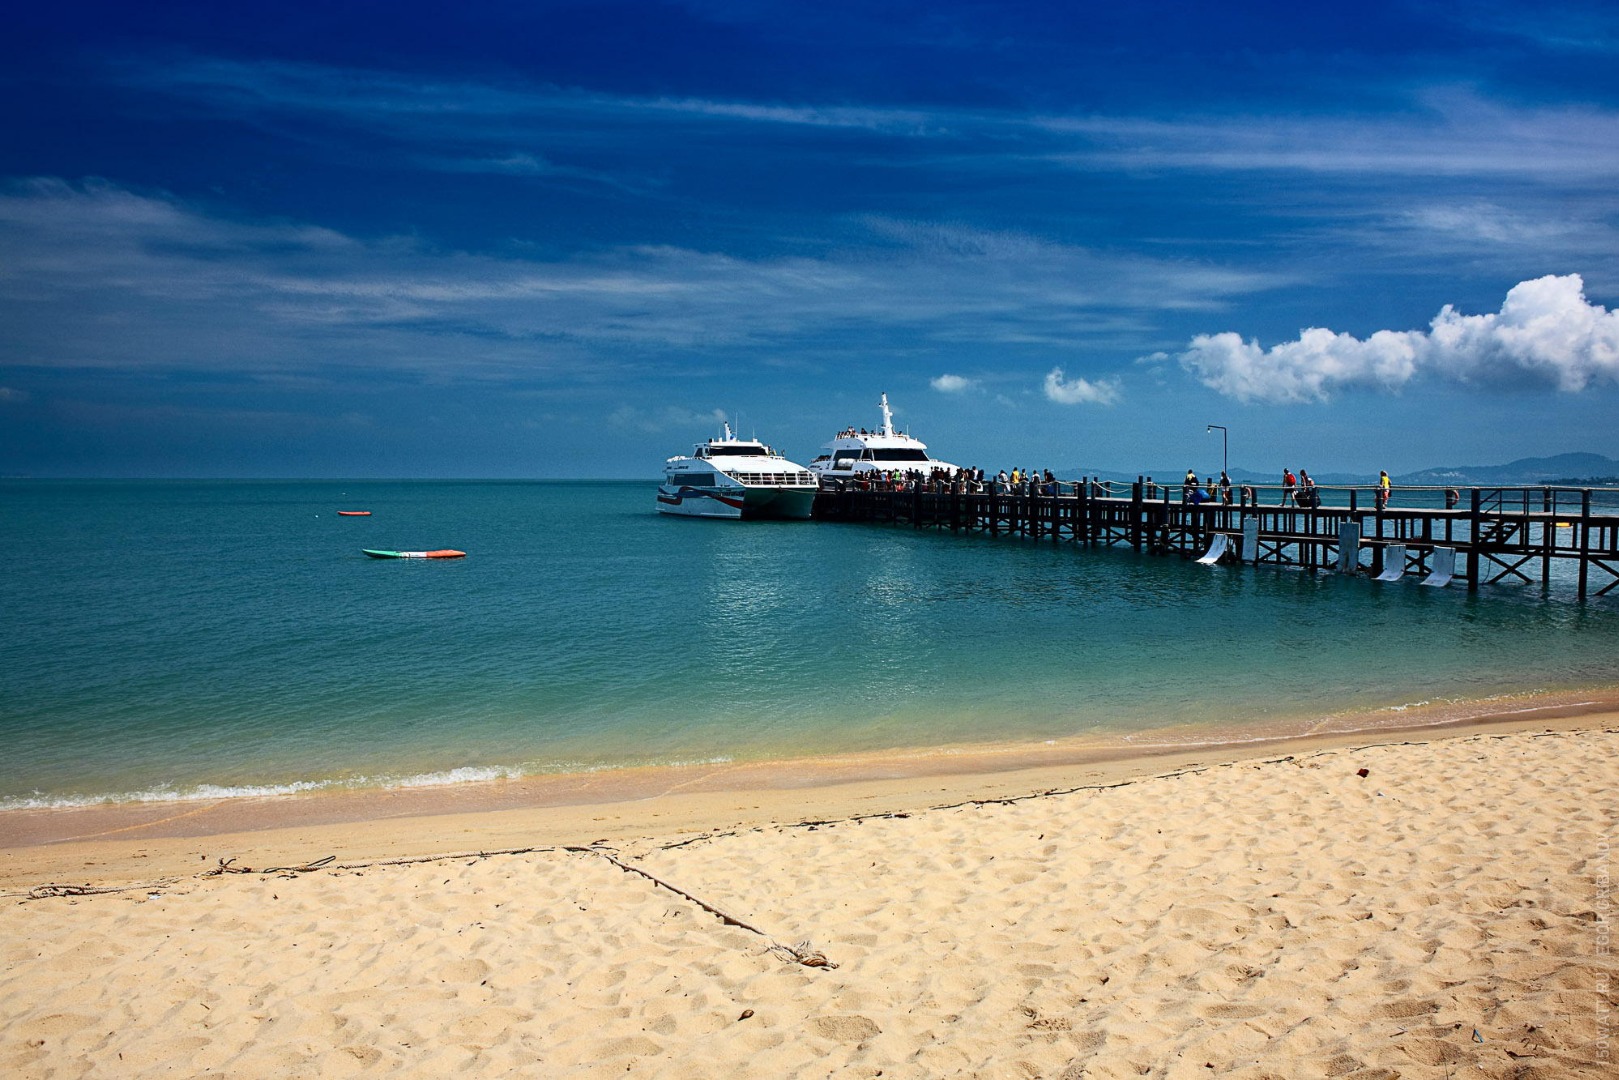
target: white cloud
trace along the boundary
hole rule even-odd
[[[1533,383],[1575,393],[1600,380],[1619,381],[1619,314],[1586,301],[1581,276],[1573,274],[1525,281],[1510,289],[1499,313],[1464,316],[1447,304],[1424,331],[1378,331],[1365,340],[1319,328],[1306,329],[1297,340],[1266,349],[1231,332],[1195,336],[1179,360],[1205,384],[1237,400],[1279,403],[1324,401],[1339,389],[1368,388],[1396,390],[1421,375],[1468,383]]]
[[[1099,380],[1094,382],[1081,377],[1065,380],[1063,370],[1056,366],[1046,376],[1044,382],[1044,395],[1052,401],[1061,404],[1090,404],[1111,405],[1117,402],[1120,396],[1120,387],[1117,380]]]
[[[931,385],[935,390],[946,393],[962,393],[977,386],[977,381],[952,374],[942,374],[931,380]]]

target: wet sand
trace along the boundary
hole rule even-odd
[[[1073,761],[1074,746],[674,771],[441,791],[42,812],[0,823],[0,1071],[16,1076],[273,1075],[435,1075],[454,1069],[546,1076],[1612,1076],[1619,970],[1612,953],[1611,847],[1619,833],[1619,717],[1573,698],[1513,704],[1452,726],[1213,746],[1156,746]]]

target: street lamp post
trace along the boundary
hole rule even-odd
[[[1226,427],[1222,425],[1209,424],[1206,428],[1206,433],[1217,429],[1222,431],[1222,473],[1228,472],[1228,431]]]

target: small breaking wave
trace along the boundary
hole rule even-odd
[[[78,807],[165,802],[198,802],[256,798],[269,798],[346,790],[432,787],[520,778],[529,774],[523,768],[502,766],[491,767],[470,766],[404,776],[359,776],[265,784],[222,785],[205,783],[182,787],[169,785],[119,793],[49,795],[38,791],[30,795],[0,798],[0,812],[17,810],[69,809]]]
[[[188,786],[167,785],[116,793],[86,794],[77,793],[49,794],[37,791],[28,795],[0,797],[0,811],[49,810],[151,803],[183,803],[294,796],[357,790],[418,789],[513,780],[540,775],[588,774],[640,767],[667,768],[729,764],[735,758],[722,755],[697,759],[603,764],[568,763],[516,766],[469,766],[405,775],[363,775],[317,780],[303,780],[280,783],[225,785],[204,783]]]

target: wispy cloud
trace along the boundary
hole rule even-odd
[[[649,434],[659,434],[670,430],[681,431],[703,430],[711,427],[717,429],[727,418],[725,411],[718,408],[707,411],[697,411],[676,406],[666,406],[660,409],[650,410],[628,405],[620,407],[609,415],[608,422],[615,427],[633,430]]]
[[[1381,330],[1364,339],[1320,328],[1306,329],[1297,340],[1266,349],[1231,332],[1196,336],[1180,358],[1183,365],[1209,387],[1238,400],[1289,403],[1326,401],[1336,391],[1354,388],[1397,390],[1422,375],[1458,382],[1549,386],[1574,393],[1598,383],[1619,382],[1619,314],[1586,300],[1580,275],[1545,276],[1513,286],[1498,313],[1465,316],[1446,304],[1426,331]]]
[[[694,126],[873,134],[939,144],[958,162],[1026,169],[1036,161],[1085,170],[1277,171],[1411,175],[1611,176],[1619,167],[1619,113],[1593,105],[1520,106],[1491,101],[1469,88],[1437,86],[1417,91],[1404,108],[1350,115],[1268,113],[1183,115],[1171,120],[1152,114],[1038,114],[1009,110],[761,102],[680,96],[626,96],[544,84],[432,80],[385,71],[281,62],[169,57],[160,62],[127,62],[112,71],[120,85],[188,99],[198,106],[242,116],[295,115],[358,128],[416,144],[499,147],[491,155],[438,153],[422,157],[423,164],[455,162],[524,168],[525,156],[533,161],[529,175],[566,175],[546,155],[584,151],[595,153],[655,131],[668,136]],[[577,176],[601,176],[586,167]]]
[[[125,63],[114,70],[122,84],[203,101],[220,110],[320,114],[371,127],[448,126],[478,125],[470,134],[528,131],[589,117],[605,122],[625,122],[652,117],[706,119],[745,124],[921,134],[938,131],[951,114],[915,109],[805,104],[790,105],[681,96],[624,96],[522,81],[507,84],[422,78],[386,71],[270,61],[247,62],[203,57]]]
[[[631,194],[645,194],[653,191],[660,185],[654,181],[628,179],[607,171],[560,164],[533,153],[512,152],[501,156],[443,156],[428,154],[417,155],[412,160],[416,166],[437,172],[526,177],[573,184],[579,187],[605,186]]]
[[[1471,28],[1523,40],[1549,52],[1580,54],[1619,54],[1619,14],[1608,4],[1541,3],[1530,7],[1508,0],[1476,0],[1456,8],[1455,16]]]
[[[404,237],[362,240],[292,222],[239,222],[207,214],[181,201],[107,185],[41,180],[0,191],[0,332],[14,356],[47,366],[120,365],[280,371],[314,362],[472,373],[541,372],[596,361],[630,368],[664,348],[711,355],[858,333],[864,349],[913,349],[918,341],[1006,344],[1099,342],[1139,332],[1143,311],[1220,309],[1231,299],[1275,284],[1275,278],[1189,263],[1101,253],[1013,234],[872,219],[857,223],[867,242],[818,256],[742,257],[670,246],[634,245],[551,260],[438,250]]]
[[[1597,233],[1606,247],[1611,245],[1614,238],[1612,228],[1598,221],[1532,214],[1484,200],[1471,200],[1457,203],[1431,203],[1411,208],[1400,215],[1400,220],[1411,228],[1429,234],[1448,236],[1469,244],[1481,243],[1516,248],[1541,248],[1550,243],[1566,244]]]
[[[1054,159],[1079,168],[1172,169],[1206,171],[1280,171],[1448,176],[1485,175],[1601,177],[1619,170],[1619,113],[1591,106],[1513,107],[1489,101],[1469,91],[1440,88],[1423,93],[1408,111],[1391,114],[1308,116],[1267,115],[1190,117],[1173,120],[1131,116],[1047,117],[1037,122],[1052,133],[1073,140],[1073,148],[1055,153]]]

